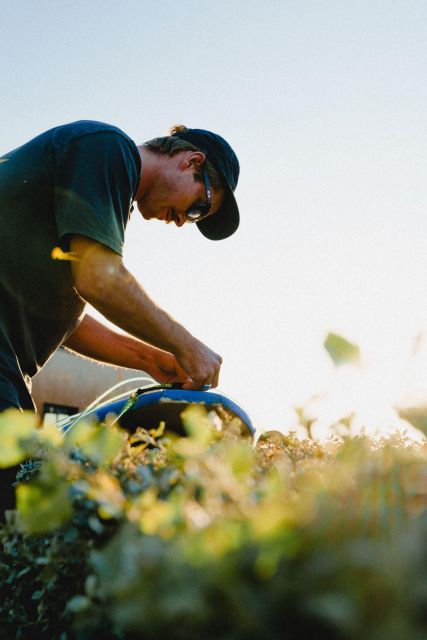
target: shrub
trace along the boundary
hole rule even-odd
[[[183,416],[188,436],[182,439],[164,432],[162,427],[148,432],[141,428],[131,436],[109,425],[76,425],[69,436],[61,440],[55,431],[16,426],[24,417],[7,411],[0,419],[0,444],[6,435],[15,455],[8,465],[31,458],[22,471],[17,493],[17,512],[11,512],[0,532],[3,545],[0,563],[1,591],[0,629],[3,638],[128,638],[184,640],[338,639],[396,640],[426,638],[427,630],[426,538],[427,534],[426,446],[396,435],[376,442],[364,437],[319,443],[273,432],[256,443],[241,438],[237,420],[225,420],[222,432],[214,430],[203,408],[194,405]]]

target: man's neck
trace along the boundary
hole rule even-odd
[[[137,146],[141,161],[141,176],[137,192],[135,199],[138,200],[142,199],[148,192],[155,179],[158,169],[158,155],[149,150],[146,146],[142,145]]]

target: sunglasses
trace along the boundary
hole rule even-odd
[[[205,169],[203,172],[203,176],[206,194],[206,202],[202,203],[197,203],[191,206],[185,213],[186,217],[189,222],[198,222],[205,218],[208,214],[210,210],[212,201],[211,198],[211,187],[207,171]]]

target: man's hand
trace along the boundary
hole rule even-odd
[[[165,351],[153,349],[152,355],[147,362],[145,368],[148,373],[159,383],[180,383],[191,384],[192,380],[185,371],[178,363],[174,355]]]
[[[183,389],[198,389],[207,384],[213,388],[218,387],[219,373],[222,362],[222,358],[198,340],[193,339],[193,342],[186,346],[184,350],[177,351],[176,356],[179,363],[188,374],[190,379],[183,384]]]
[[[219,372],[222,361],[221,355],[216,354],[202,343],[194,339],[194,344],[195,348],[191,345],[187,346],[186,350],[176,357],[172,354],[156,348],[149,345],[145,345],[145,370],[156,380],[161,383],[182,382],[184,389],[199,389],[205,385],[212,387],[216,387],[218,383]],[[148,346],[151,352],[146,351]]]

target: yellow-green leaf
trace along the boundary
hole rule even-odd
[[[127,436],[125,431],[114,426],[96,425],[92,425],[85,423],[78,423],[67,436],[67,444],[70,446],[78,446],[84,455],[94,462],[99,465],[107,465],[112,462],[119,452]]]
[[[69,520],[73,512],[70,498],[68,485],[64,482],[58,482],[58,484],[46,486],[35,483],[26,484],[18,486],[16,494],[20,528],[27,532],[36,534],[51,531]]]
[[[339,366],[344,364],[359,365],[361,361],[359,348],[342,337],[333,333],[329,333],[324,343],[324,346],[335,365]]]
[[[21,462],[30,454],[29,445],[29,440],[36,432],[36,428],[38,421],[37,415],[32,412],[21,412],[15,409],[8,409],[0,414],[0,467],[4,468],[12,466]]]
[[[208,444],[213,439],[213,426],[209,418],[206,410],[204,406],[199,404],[192,404],[182,412],[181,417],[186,433],[194,440],[198,443],[204,446]]]

